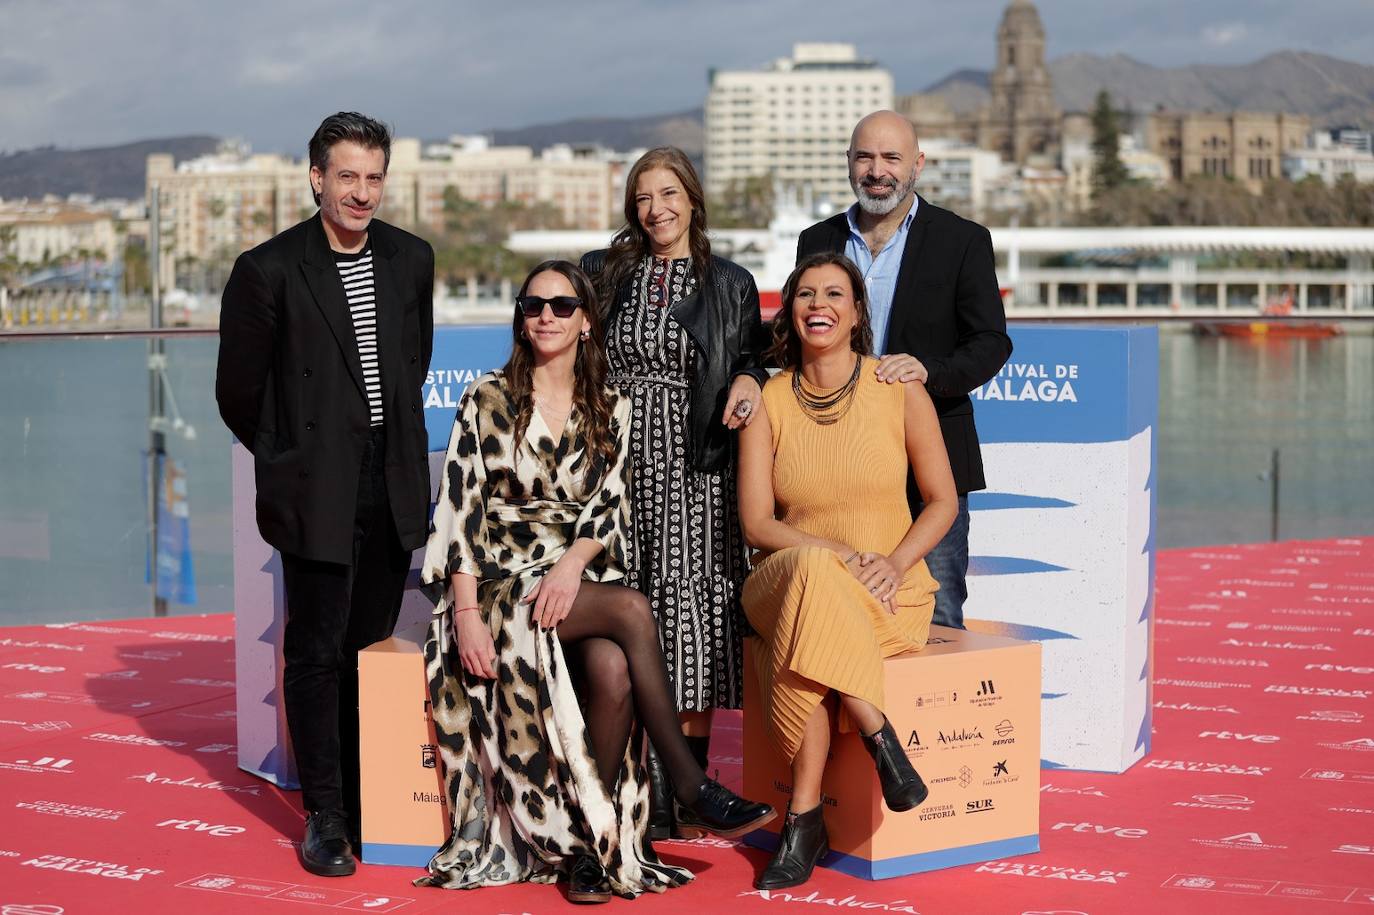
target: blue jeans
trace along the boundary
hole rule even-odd
[[[925,557],[929,571],[940,587],[935,596],[933,624],[964,629],[963,606],[967,596],[967,587],[969,515],[968,499],[966,495],[958,498],[958,513],[949,531]]]

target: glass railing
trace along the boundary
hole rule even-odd
[[[168,540],[176,573],[165,589],[167,614],[230,612],[232,608],[232,537],[229,434],[219,419],[212,391],[218,338],[209,330],[164,333],[0,335],[0,625],[152,615],[156,598],[149,567],[150,340],[159,340],[165,353],[166,452],[184,483],[185,520]],[[1265,478],[1274,448],[1280,449],[1279,535],[1282,539],[1374,535],[1374,339],[1366,323],[1332,339],[1252,340],[1197,336],[1166,326],[1161,339],[1157,544],[1163,547],[1269,540],[1272,522],[1272,481]]]

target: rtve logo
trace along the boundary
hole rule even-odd
[[[1221,740],[1231,740],[1264,744],[1270,744],[1279,742],[1281,738],[1275,735],[1251,734],[1240,732],[1232,732],[1227,730],[1217,731],[1208,731],[1199,732],[1199,737],[1210,737]]]
[[[1137,839],[1148,835],[1148,829],[1138,828],[1130,828],[1115,826],[1102,826],[1085,822],[1075,823],[1060,822],[1051,828],[1055,830],[1066,830],[1078,833],[1093,833],[1107,835],[1114,835],[1121,838],[1132,839]]]
[[[170,828],[182,831],[191,831],[203,833],[218,837],[224,837],[241,834],[246,831],[244,827],[235,826],[210,824],[196,819],[185,820],[181,819],[169,819],[155,825],[160,828]]]

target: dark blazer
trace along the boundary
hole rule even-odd
[[[264,539],[283,553],[335,563],[352,563],[354,517],[363,450],[369,434],[369,417],[360,358],[343,286],[318,213],[238,257],[222,296],[216,396],[223,421],[255,457],[258,526]],[[385,471],[393,517],[403,548],[415,549],[427,538],[429,497],[428,450],[421,395],[432,348],[434,255],[429,243],[374,218],[369,227],[377,296],[379,357],[387,441]]]
[[[889,353],[907,353],[920,359],[930,373],[926,385],[939,417],[957,490],[961,495],[986,488],[971,399],[967,393],[992,379],[1010,356],[1013,346],[1007,334],[1004,308],[995,274],[995,264],[989,231],[984,227],[921,199],[908,233],[890,314],[886,347]],[[850,233],[845,211],[806,229],[799,238],[798,259],[817,252],[844,252]]]
[[[762,388],[768,377],[759,348],[762,339],[758,291],[752,274],[735,263],[713,255],[711,264],[699,289],[673,306],[669,315],[685,329],[695,344],[696,357],[690,401],[691,459],[695,469],[714,473],[728,466],[731,446],[731,431],[721,421],[730,385],[737,374],[751,374]],[[629,280],[620,287],[612,303],[603,303],[603,331],[609,333],[618,306],[630,298]],[[606,248],[584,254],[580,267],[595,279],[605,266]]]

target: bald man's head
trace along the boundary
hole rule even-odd
[[[847,155],[850,181],[862,210],[873,215],[886,215],[904,204],[912,193],[924,162],[924,155],[920,152],[915,128],[907,119],[890,110],[880,110],[862,118],[854,129]]]

